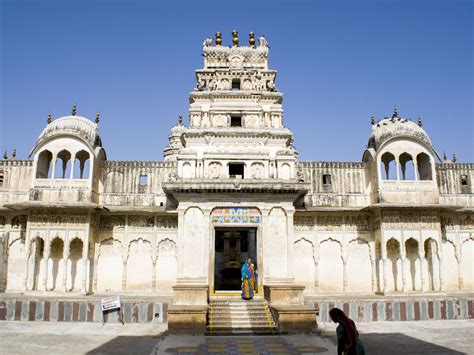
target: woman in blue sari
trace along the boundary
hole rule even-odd
[[[249,300],[253,298],[255,283],[255,275],[254,266],[251,261],[251,258],[248,258],[246,262],[243,265],[241,269],[242,291],[242,299]]]

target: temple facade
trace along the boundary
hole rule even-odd
[[[322,294],[341,295],[406,294],[420,292],[474,291],[474,164],[441,159],[419,120],[400,117],[396,108],[388,118],[372,119],[367,148],[361,147],[362,160],[357,162],[300,161],[294,145],[292,132],[284,125],[282,95],[276,84],[276,71],[268,67],[269,48],[266,39],[250,34],[248,45],[239,45],[238,34],[234,32],[232,46],[223,46],[220,33],[203,43],[204,67],[196,71],[196,86],[190,94],[189,122],[186,126],[181,118],[172,128],[162,161],[109,161],[99,133],[99,116],[94,120],[79,116],[74,107],[71,115],[54,119],[50,117],[32,149],[29,161],[5,155],[0,164],[0,290],[9,293],[59,292],[85,294],[130,293],[172,296],[175,306],[205,306],[211,296],[235,292],[240,288],[240,267],[247,257],[253,258],[258,274],[259,294],[271,295],[277,289],[282,300],[295,296],[306,298]]]

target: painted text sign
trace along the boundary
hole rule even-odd
[[[261,219],[261,215],[259,210],[255,208],[217,208],[212,211],[211,216],[212,223],[223,224],[251,224],[260,223]]]

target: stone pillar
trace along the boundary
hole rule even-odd
[[[43,279],[43,285],[44,291],[47,291],[47,287],[49,270],[49,246],[46,245],[46,243],[45,243],[45,247],[43,259],[41,262],[43,263],[43,268],[44,272]]]
[[[319,292],[319,257],[316,256],[314,260],[315,262],[315,292]]]
[[[62,261],[63,265],[63,271],[62,288],[64,292],[67,292],[67,286],[68,268],[69,252],[70,251],[65,248],[66,250],[63,251],[63,257]]]
[[[28,281],[29,265],[31,261],[29,255],[30,257],[30,246],[31,242],[30,242],[29,238],[26,238],[26,244],[25,248],[26,258],[25,273],[23,283],[23,291],[27,291],[28,289]],[[7,257],[3,260],[7,261]],[[7,270],[6,265],[4,270]],[[9,243],[9,241],[7,238],[7,243]],[[8,276],[8,274],[6,274],[6,279]],[[7,245],[7,249],[9,244],[5,244]]]
[[[287,277],[294,280],[294,269],[293,271],[294,265],[294,227],[293,223],[294,219],[294,208],[292,209],[286,209],[287,217],[287,228],[288,232],[287,239],[287,265],[286,269],[287,271]]]
[[[458,289],[461,290],[464,288],[463,281],[462,268],[462,264],[460,248],[456,247],[455,255],[457,262],[458,270]]]
[[[373,242],[369,242],[370,250],[371,271],[371,273],[372,292],[375,293],[377,292],[377,287],[376,268],[376,260],[375,243]]]
[[[439,290],[443,290],[444,289],[444,285],[443,268],[443,258],[440,252],[439,257],[439,280],[440,284],[439,286]]]
[[[91,228],[89,227],[83,241],[82,259],[83,263],[82,274],[82,279],[81,292],[86,293],[90,291],[87,285],[88,276],[89,272],[89,246],[91,234]],[[89,226],[92,221],[93,216],[90,211],[88,214]],[[94,274],[97,278],[97,271],[95,266],[94,268]],[[90,161],[90,165],[92,166],[92,161]],[[97,279],[93,282],[97,283]],[[92,237],[94,236],[92,233]]]
[[[153,292],[154,292],[158,291],[156,289],[156,266],[158,255],[152,255],[152,288]]]
[[[55,177],[56,161],[57,159],[56,154],[53,154],[52,159],[52,164],[51,175],[52,173],[51,179],[54,179]]]
[[[420,266],[420,271],[421,285],[421,289],[422,291],[426,291],[427,290],[426,285],[426,281],[424,275],[424,256],[423,247],[421,246],[418,247],[418,251]]]
[[[123,264],[122,281],[122,292],[126,292],[127,276],[127,266],[128,258],[124,258],[123,260]]]
[[[347,270],[347,256],[343,256],[342,258],[343,264],[343,292],[347,292],[348,281]]]
[[[413,160],[414,176],[415,180],[419,180],[418,166],[417,165],[416,160]]]
[[[72,154],[71,157],[71,167],[69,179],[70,177],[71,181],[74,177],[74,168],[75,158]]]
[[[384,238],[382,238],[381,243],[382,262],[383,274],[383,292],[384,294],[388,293],[388,268],[387,261],[388,263],[387,256],[387,247]]]
[[[407,291],[406,278],[406,263],[407,261],[406,256],[405,243],[400,243],[400,256],[401,262],[402,282],[402,291],[405,292]],[[398,280],[394,280],[396,284],[397,281]]]
[[[400,164],[398,158],[399,157],[395,157],[395,162],[396,172],[396,176],[397,180],[400,180]]]

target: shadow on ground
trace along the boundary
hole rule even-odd
[[[432,354],[455,355],[466,354],[464,353],[431,343],[399,333],[364,333],[359,336],[364,343],[367,354],[408,354],[412,355],[421,354]]]
[[[143,354],[150,355],[157,344],[159,342],[160,336],[118,336],[110,341],[86,353],[87,354],[95,355],[104,354],[135,354],[139,355]]]

